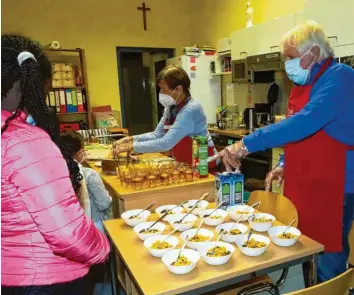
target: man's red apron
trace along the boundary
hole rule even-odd
[[[350,148],[329,136],[321,129],[318,133],[298,142],[289,144],[285,146],[284,195],[290,198],[298,210],[299,216],[299,229],[306,235],[324,245],[326,252],[340,252],[342,249],[342,225],[346,159],[346,151]],[[328,59],[322,67],[311,85],[293,87],[289,98],[288,111],[288,117],[298,112],[309,102],[311,90],[314,84],[331,63],[332,59]]]
[[[188,136],[186,136],[172,148],[172,155],[175,160],[179,162],[187,163],[188,164],[192,164],[192,145],[193,141],[192,137]],[[174,124],[175,118],[170,118],[170,120],[165,122],[164,126],[166,134],[168,132],[170,127]],[[216,161],[215,161],[209,163],[209,173],[212,173],[212,170],[217,168],[215,167],[217,166]],[[177,106],[177,114],[189,101],[189,99]],[[212,147],[208,147],[208,152],[209,156],[213,156],[214,154],[214,146]]]

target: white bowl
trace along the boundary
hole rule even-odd
[[[150,233],[146,234],[144,233],[140,233],[140,231],[147,228],[153,224],[155,222],[147,222],[139,224],[133,228],[134,231],[140,239],[144,241],[149,238],[155,236],[161,235],[165,229],[166,227],[164,224],[159,222],[152,227],[152,229],[156,229],[159,231],[155,233]]]
[[[301,231],[296,228],[292,227],[291,227],[286,231],[288,232],[298,236],[296,237],[298,238],[290,239],[281,239],[277,237],[279,234],[283,233],[286,228],[286,226],[275,226],[277,227],[273,227],[268,230],[268,234],[270,237],[273,243],[279,246],[286,247],[293,246],[297,241],[301,235]]]
[[[165,213],[160,213],[164,210],[171,210],[172,212],[173,213],[168,215],[170,215],[178,213],[182,213],[183,211],[183,207],[179,206],[180,207],[176,207],[176,205],[163,205],[165,206],[161,206],[157,208],[156,208],[155,212],[157,213],[159,217]],[[162,220],[167,221],[167,216]]]
[[[196,215],[190,214],[183,220],[183,223],[176,223],[176,221],[178,221],[182,219],[186,214],[187,213],[176,213],[178,214],[174,214],[166,216],[166,219],[170,224],[173,228],[173,229],[177,228],[179,232],[180,231],[184,231],[192,228],[197,220],[198,219]]]
[[[253,214],[255,210],[254,208],[247,205],[236,205],[228,208],[227,209],[227,213],[230,217],[232,220],[237,221],[242,216],[241,222],[242,221],[247,221],[249,217]],[[249,209],[245,212],[250,212],[247,214],[240,214],[236,212],[238,211],[242,211],[247,210],[245,209]]]
[[[209,203],[208,201],[203,200],[199,202],[198,206],[194,209],[192,213],[196,215],[198,215],[200,212],[208,207]],[[195,205],[198,200],[189,200],[189,201],[183,204],[184,209],[188,210],[187,211],[187,212]]]
[[[142,223],[146,222],[151,214],[151,212],[147,210],[146,210],[137,217],[139,218],[133,219],[129,219],[129,217],[133,216],[140,213],[143,209],[134,209],[136,210],[132,210],[124,212],[121,216],[121,217],[125,222],[127,225],[132,226],[132,227]]]
[[[209,239],[203,242],[192,242],[188,241],[187,243],[187,247],[193,249],[198,249],[199,246],[204,243],[207,242],[211,241],[214,236],[213,232],[209,230],[201,228],[198,233],[198,235],[208,236],[209,238]],[[195,233],[196,235],[197,230],[196,228],[185,231],[181,235],[181,237],[183,241],[186,241],[187,237],[190,238],[194,237]]]
[[[157,257],[161,257],[167,252],[177,247],[179,243],[179,239],[177,237],[171,236],[165,241],[171,245],[172,245],[172,247],[167,249],[152,249],[151,247],[154,242],[159,241],[164,241],[162,240],[166,239],[167,235],[159,235],[157,236],[151,237],[144,241],[144,245],[145,247],[152,256]]]
[[[181,254],[187,258],[188,260],[192,262],[192,264],[191,265],[183,266],[172,266],[171,263],[173,263],[177,258],[180,251],[180,249],[175,249],[167,252],[163,255],[162,260],[162,261],[168,270],[172,273],[180,275],[189,273],[194,270],[200,258],[200,254],[197,251],[189,249],[184,249]]]
[[[213,265],[221,265],[227,263],[230,259],[235,250],[235,247],[228,243],[222,242],[207,242],[199,246],[198,250],[202,259],[208,264]],[[216,257],[211,257],[207,256],[207,252],[209,251],[216,246],[225,246],[230,252],[230,254],[228,255]]]
[[[251,228],[256,231],[261,232],[266,232],[272,225],[276,219],[273,215],[265,213],[256,213],[249,218],[249,223]],[[268,222],[258,223],[253,220],[257,218],[265,218],[270,220],[272,220]]]
[[[259,256],[263,254],[266,250],[270,243],[270,239],[264,236],[256,234],[251,234],[250,239],[254,238],[257,242],[258,241],[266,243],[266,246],[261,248],[253,248],[243,247],[243,244],[247,241],[248,235],[247,236],[243,236],[239,238],[237,238],[236,243],[236,244],[241,252],[245,255],[248,256]]]
[[[240,237],[246,235],[248,231],[248,227],[246,225],[238,223],[236,226],[235,223],[224,223],[226,224],[222,224],[217,227],[216,228],[217,233],[219,234],[222,229],[225,231],[229,231],[231,228],[240,230],[241,232],[241,234],[237,235],[228,234],[224,234],[221,238],[222,240],[226,242],[233,243]]]
[[[204,218],[204,215],[207,215],[211,213],[215,209],[205,209],[207,210],[202,210],[199,214],[200,217],[205,219],[204,220],[204,223],[209,226],[217,226],[223,223],[225,220],[227,216],[227,212],[225,210],[219,209],[218,209],[209,217]],[[211,218],[213,216],[219,216],[220,218],[215,219]]]

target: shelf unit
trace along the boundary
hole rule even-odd
[[[72,64],[77,67],[81,74],[82,81],[82,85],[78,86],[70,87],[66,87],[52,88],[51,91],[60,90],[74,89],[78,90],[82,90],[83,95],[85,95],[86,103],[86,110],[83,112],[71,112],[63,113],[57,112],[58,121],[62,124],[75,123],[84,122],[89,129],[93,128],[88,87],[85,59],[85,54],[84,49],[77,48],[75,49],[60,49],[56,50],[52,49],[46,49],[44,50],[48,57],[51,63],[68,63]],[[76,80],[74,76],[75,82]]]

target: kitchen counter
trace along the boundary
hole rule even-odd
[[[217,128],[213,127],[212,128],[208,128],[210,134],[216,134],[234,138],[238,139],[242,139],[245,136],[250,134],[251,132],[247,129],[241,129],[243,128],[232,130],[221,130]]]

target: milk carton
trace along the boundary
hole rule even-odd
[[[223,202],[221,209],[227,209],[228,207],[243,203],[244,195],[244,175],[238,172],[225,172],[223,173],[216,173],[215,178],[215,201],[217,205]]]
[[[244,175],[238,172],[231,172],[233,185],[233,200],[234,204],[240,204],[244,202]]]
[[[216,173],[215,178],[215,200],[217,205],[223,202],[221,209],[225,209],[233,205],[233,182],[232,175],[229,173],[226,172],[222,173]]]

